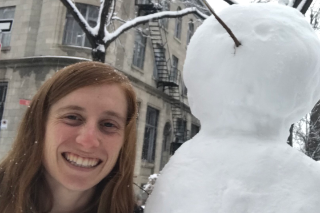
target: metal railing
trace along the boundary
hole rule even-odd
[[[135,0],[135,5],[139,6],[140,5],[151,5],[154,4],[152,3],[156,1],[152,0],[154,1],[151,0]]]

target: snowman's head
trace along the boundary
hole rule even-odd
[[[319,65],[320,55],[320,41],[309,24],[298,10],[286,6],[271,4],[246,4],[244,5],[233,5],[222,11],[219,15],[232,31],[242,44],[239,48],[234,48],[234,43],[227,32],[212,16],[205,21],[196,32],[189,45],[183,75],[187,87],[190,106],[193,114],[200,119],[202,127],[220,131],[224,128],[230,128],[240,132],[253,131],[260,135],[275,133],[279,129],[284,128],[287,136],[290,124],[297,121],[304,115],[309,112],[320,97],[320,89],[319,85],[320,75]]]

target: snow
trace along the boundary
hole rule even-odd
[[[148,183],[143,187],[144,189],[148,194],[152,193],[153,189],[158,177],[159,177],[159,174],[154,174],[150,175],[148,179]]]
[[[163,16],[170,17],[175,17],[178,15],[182,15],[189,14],[193,12],[197,15],[204,19],[206,19],[208,16],[201,12],[195,7],[186,8],[182,10],[178,11],[166,11],[135,18],[133,20],[125,21],[116,16],[115,9],[115,2],[116,1],[112,0],[111,8],[106,21],[107,22],[104,26],[104,31],[103,29],[104,36],[103,40],[104,44],[114,40],[118,37],[124,32],[139,24],[145,23],[150,20],[165,17]],[[96,26],[92,28],[85,19],[77,8],[75,4],[72,0],[66,0],[66,2],[72,9],[83,24],[90,35],[94,37],[98,35],[101,24],[101,14],[106,0],[100,0],[100,4],[99,14]],[[109,32],[106,27],[110,25],[111,20],[117,20],[125,23],[123,24],[117,29],[113,32]],[[102,47],[98,47],[98,49],[102,50]]]
[[[104,45],[103,44],[99,44],[96,49],[93,49],[94,52],[100,51],[101,52],[105,52],[106,50]]]
[[[204,18],[207,18],[208,16],[200,12],[197,8],[193,7],[189,8],[186,8],[179,11],[169,11],[159,12],[157,13],[144,16],[137,17],[132,20],[127,21],[127,22],[122,25],[117,29],[113,32],[109,33],[110,32],[106,32],[106,35],[104,39],[103,39],[106,44],[107,42],[108,41],[113,40],[117,37],[122,33],[127,30],[131,28],[139,23],[143,23],[149,20],[160,18],[166,16],[172,16],[186,14],[190,13],[194,11],[197,11],[198,15],[200,15]]]
[[[243,45],[236,49],[233,41],[220,24],[211,16],[198,28],[189,45],[183,73],[188,92],[188,98],[192,113],[201,121],[201,129],[199,133],[181,146],[163,169],[147,202],[145,213],[269,213],[318,213],[320,193],[320,168],[319,164],[286,144],[290,126],[310,111],[320,97],[320,62],[320,41],[304,17],[298,10],[278,4],[239,4],[228,7],[219,14]]]

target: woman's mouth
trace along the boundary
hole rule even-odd
[[[82,157],[78,155],[72,153],[66,152],[61,154],[63,155],[62,156],[70,163],[75,166],[85,168],[91,168],[95,167],[101,163],[102,161],[100,159],[94,158],[90,158]]]

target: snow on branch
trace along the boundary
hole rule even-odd
[[[122,22],[122,23],[126,23],[126,21],[125,20],[120,18],[121,17],[115,16],[114,17],[113,15],[112,20],[116,20]]]
[[[136,26],[140,24],[146,23],[153,19],[170,18],[174,18],[183,16],[188,14],[192,14],[192,13],[197,15],[204,19],[208,18],[208,16],[199,11],[197,8],[193,7],[189,8],[187,8],[182,10],[176,11],[169,11],[159,12],[157,13],[144,16],[136,17],[135,19],[128,21],[124,24],[119,27],[118,29],[111,33],[107,33],[104,39],[104,43],[109,43],[113,41],[119,36],[123,33]]]
[[[106,33],[105,32],[106,23],[109,11],[110,8],[112,3],[114,3],[115,0],[109,1],[111,0],[104,1],[106,0],[101,0],[100,11],[102,12],[99,12],[100,17],[100,21],[97,22],[97,27],[99,24],[98,35],[104,37],[102,36]],[[111,15],[112,17],[112,14]]]
[[[306,0],[302,0],[298,6],[297,8],[300,12],[304,6],[306,2]]]
[[[94,39],[95,33],[94,29],[91,27],[90,26],[82,15],[74,3],[70,0],[61,0],[61,1],[64,5],[71,13],[80,26],[84,31],[87,36],[87,37],[91,44],[95,43],[94,42]]]

